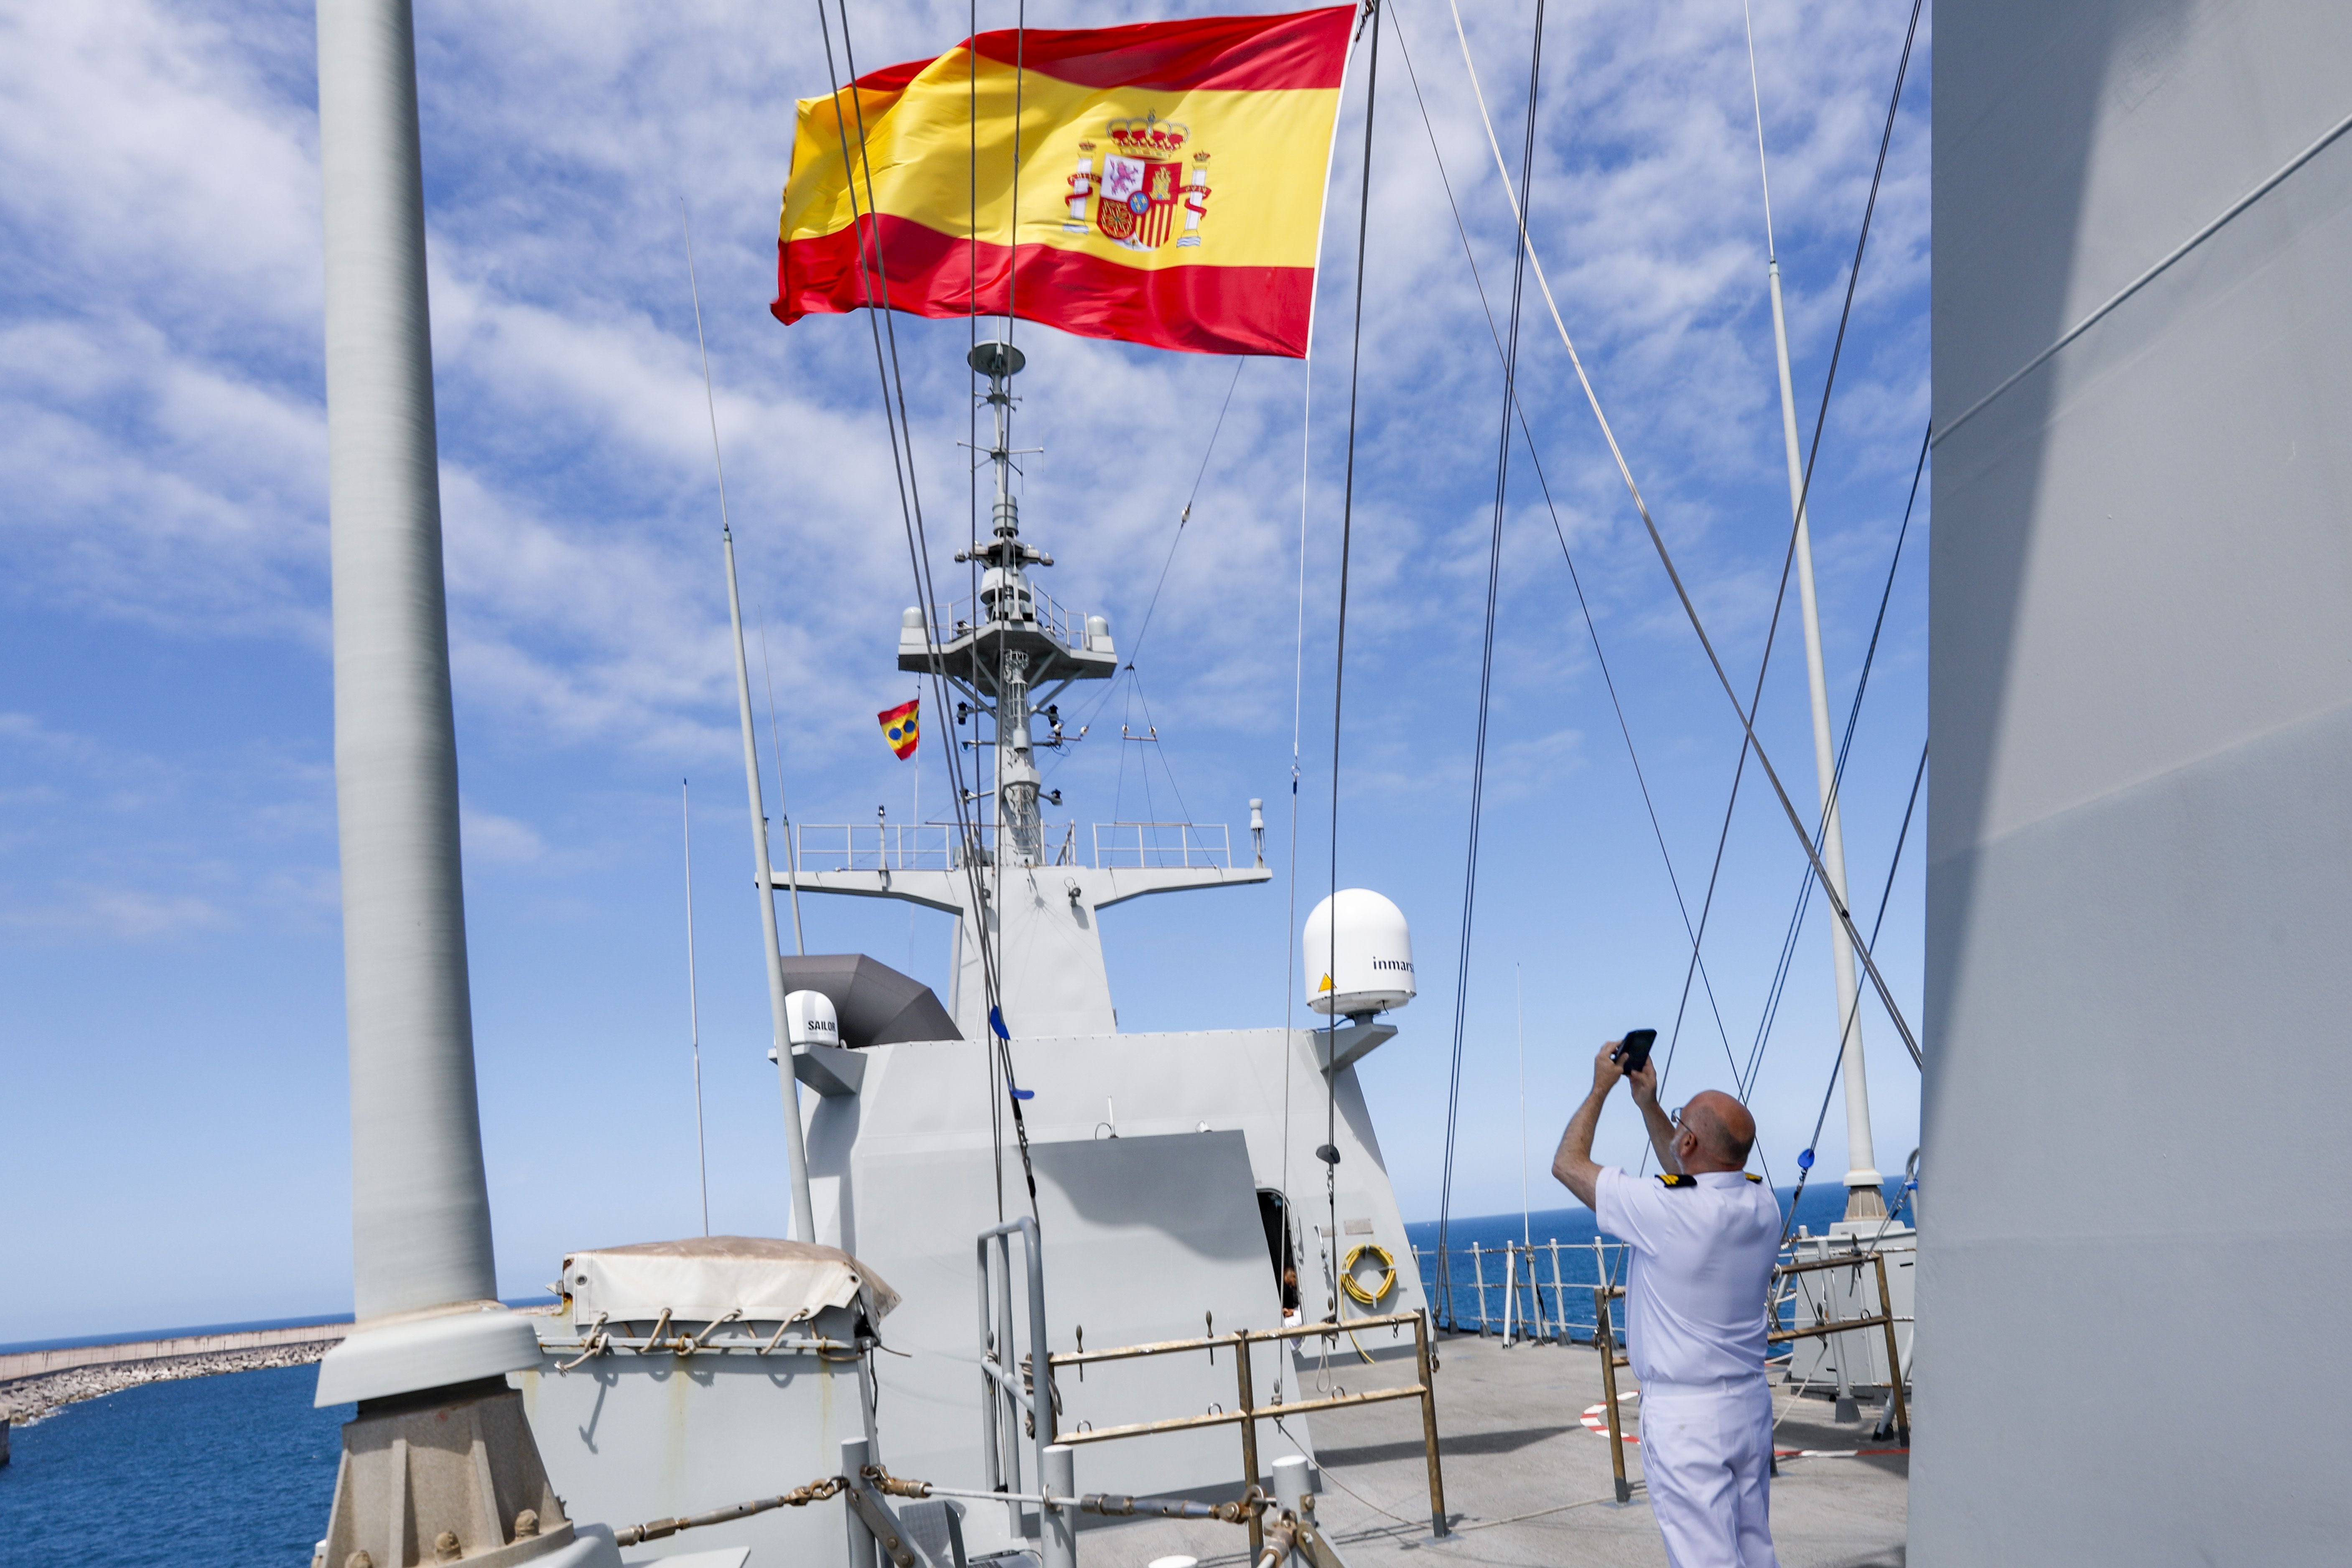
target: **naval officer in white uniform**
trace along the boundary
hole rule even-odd
[[[1629,1077],[1664,1173],[1644,1178],[1597,1163],[1590,1157],[1600,1110],[1623,1073],[1612,1041],[1595,1058],[1592,1089],[1566,1129],[1553,1164],[1554,1176],[1595,1211],[1600,1227],[1628,1243],[1627,1357],[1641,1384],[1642,1473],[1674,1568],[1778,1568],[1768,1523],[1773,1403],[1764,1374],[1766,1296],[1780,1242],[1781,1216],[1772,1193],[1744,1169],[1754,1138],[1753,1119],[1735,1099],[1704,1091],[1670,1118],[1658,1107],[1655,1067],[1645,1065]]]

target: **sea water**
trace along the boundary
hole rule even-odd
[[[299,1365],[142,1385],[66,1406],[42,1422],[11,1433],[12,1463],[0,1468],[0,1564],[7,1568],[305,1568],[325,1528],[341,1453],[340,1426],[354,1414],[351,1405],[313,1408],[317,1367]]]

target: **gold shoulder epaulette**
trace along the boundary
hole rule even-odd
[[[1684,1190],[1697,1186],[1695,1177],[1685,1174],[1673,1173],[1659,1173],[1657,1178],[1664,1187],[1673,1190]]]
[[[1763,1179],[1760,1175],[1752,1173],[1746,1175],[1746,1179],[1752,1184],[1761,1184]]]

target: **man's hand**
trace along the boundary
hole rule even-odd
[[[1604,1099],[1626,1075],[1615,1056],[1622,1047],[1622,1040],[1612,1040],[1604,1045],[1595,1058],[1592,1093]]]
[[[1645,1062],[1640,1068],[1627,1075],[1633,1099],[1646,1113],[1656,1107],[1658,1091],[1657,1071],[1654,1062]]]

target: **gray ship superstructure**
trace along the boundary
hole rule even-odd
[[[821,1359],[796,1369],[759,1351],[772,1333],[800,1343],[807,1331],[751,1314],[727,1323],[645,1297],[624,1321],[574,1290],[541,1323],[546,1360],[523,1381],[551,1477],[576,1508],[610,1520],[680,1514],[772,1490],[784,1450],[810,1463],[864,1424],[890,1470],[950,1487],[982,1488],[990,1453],[1023,1454],[1033,1427],[998,1438],[985,1397],[976,1237],[1007,1222],[1032,1217],[1041,1238],[1046,1348],[1055,1354],[1282,1328],[1284,1270],[1300,1281],[1292,1322],[1418,1312],[1427,1304],[1354,1065],[1397,1032],[1375,1016],[1412,998],[1410,934],[1388,900],[1351,889],[1308,923],[1309,1005],[1334,1020],[1325,1027],[1128,1034],[1118,1031],[1098,931],[1101,912],[1139,896],[1268,883],[1255,801],[1249,858],[1234,865],[1223,829],[1169,823],[1102,825],[1082,848],[1075,825],[1046,826],[1035,752],[1063,743],[1057,698],[1073,684],[1114,677],[1119,661],[1106,618],[1063,612],[1034,582],[1052,556],[1024,539],[1009,480],[1016,349],[991,342],[971,352],[993,420],[996,498],[988,541],[957,556],[980,567],[972,601],[902,616],[897,662],[951,689],[984,768],[954,822],[801,829],[764,892],[892,898],[955,915],[949,999],[865,955],[774,955],[772,982],[802,1131],[814,1242],[883,1283],[896,1304],[866,1325],[884,1349],[853,1379]],[[1054,1430],[1067,1435],[1230,1409],[1236,1394],[1234,1349],[1059,1370],[1050,1383]],[[1078,1447],[1082,1490],[1232,1498],[1243,1486],[1240,1437],[1229,1424]],[[1296,1346],[1256,1344],[1249,1374],[1261,1400],[1291,1405],[1333,1385],[1332,1367],[1412,1361],[1412,1331],[1385,1324]],[[745,1544],[755,1564],[830,1561],[840,1542],[789,1509],[696,1531],[698,1549]],[[968,1551],[1013,1547],[1036,1530],[1034,1510],[955,1504]],[[1312,1456],[1310,1418],[1263,1422],[1255,1441],[1262,1481],[1286,1455]],[[1027,1300],[1015,1284],[998,1333],[1031,1344]],[[1015,1459],[1000,1475],[1020,1491],[1036,1479]],[[831,1339],[845,1364],[858,1340],[845,1323]]]

